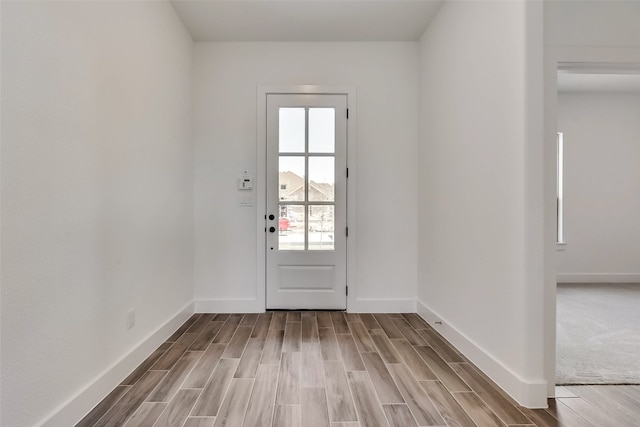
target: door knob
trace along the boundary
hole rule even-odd
[[[269,232],[274,233],[276,229],[275,230],[275,226],[274,228],[273,226],[269,228]]]
[[[275,218],[276,217],[272,214],[269,215],[269,220],[274,220]]]

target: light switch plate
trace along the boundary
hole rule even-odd
[[[255,204],[255,202],[253,194],[248,194],[240,193],[242,194],[238,194],[238,206],[245,207],[253,207]]]

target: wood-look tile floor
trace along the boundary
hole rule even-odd
[[[334,427],[489,426],[640,426],[640,386],[616,387],[596,386],[561,388],[562,397],[550,400],[548,410],[530,410],[518,406],[416,314],[355,314],[339,312],[269,312],[261,314],[195,314],[86,416],[76,425],[81,427],[98,426],[254,427],[321,426]]]

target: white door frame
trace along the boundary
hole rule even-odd
[[[347,284],[348,288],[347,303],[347,311],[355,305],[357,293],[356,284],[356,240],[357,236],[356,217],[356,179],[357,175],[356,164],[357,127],[356,116],[356,86],[289,85],[283,86],[257,86],[257,115],[256,119],[257,127],[257,160],[255,181],[256,195],[256,231],[257,235],[256,296],[257,308],[266,311],[266,190],[267,136],[266,132],[267,98],[268,94],[314,94],[321,95],[332,94],[346,95],[349,114],[347,125],[347,165],[349,172],[347,183],[347,225],[349,229],[349,234],[347,240]]]
[[[557,73],[559,65],[565,62],[570,63],[607,63],[611,64],[620,63],[640,63],[640,49],[633,47],[547,46],[545,52],[544,81],[545,85],[544,102],[544,158],[543,162],[544,180],[544,321],[544,369],[547,382],[549,397],[555,397],[556,337],[556,288],[557,278],[556,255],[556,191],[557,187],[556,164],[557,102]]]

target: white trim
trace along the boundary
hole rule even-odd
[[[266,106],[268,94],[343,94],[347,96],[347,107],[349,111],[349,118],[347,124],[347,166],[349,170],[349,178],[347,182],[347,225],[349,229],[349,236],[347,240],[347,284],[349,288],[349,293],[347,297],[347,310],[351,311],[357,304],[356,299],[357,292],[356,259],[356,239],[357,234],[356,219],[356,182],[357,172],[356,168],[357,138],[356,86],[295,85],[261,85],[257,87],[256,108],[257,120],[256,139],[257,157],[255,186],[257,193],[256,203],[257,221],[256,228],[257,232],[256,299],[256,308],[251,311],[266,310],[266,237],[265,233],[266,195],[266,128]]]
[[[547,383],[544,379],[536,380],[526,380],[521,378],[487,351],[450,324],[444,319],[420,301],[417,301],[417,313],[435,329],[449,342],[453,345],[476,366],[522,406],[529,408],[547,408]]]
[[[39,425],[44,427],[67,426],[74,425],[93,409],[109,393],[117,386],[155,350],[171,336],[194,312],[194,304],[190,302],[167,321],[109,367],[81,390],[46,417]]]
[[[195,299],[195,313],[261,313],[266,311],[265,308],[258,299]],[[416,300],[408,298],[406,299],[357,299],[349,304],[349,312],[358,313],[412,313],[416,312]]]
[[[195,313],[260,313],[265,312],[264,302],[258,299],[195,299]]]
[[[560,283],[640,283],[640,273],[566,273],[560,274],[557,274],[557,282]]]
[[[355,313],[416,313],[416,299],[357,299],[351,303],[348,311]]]

